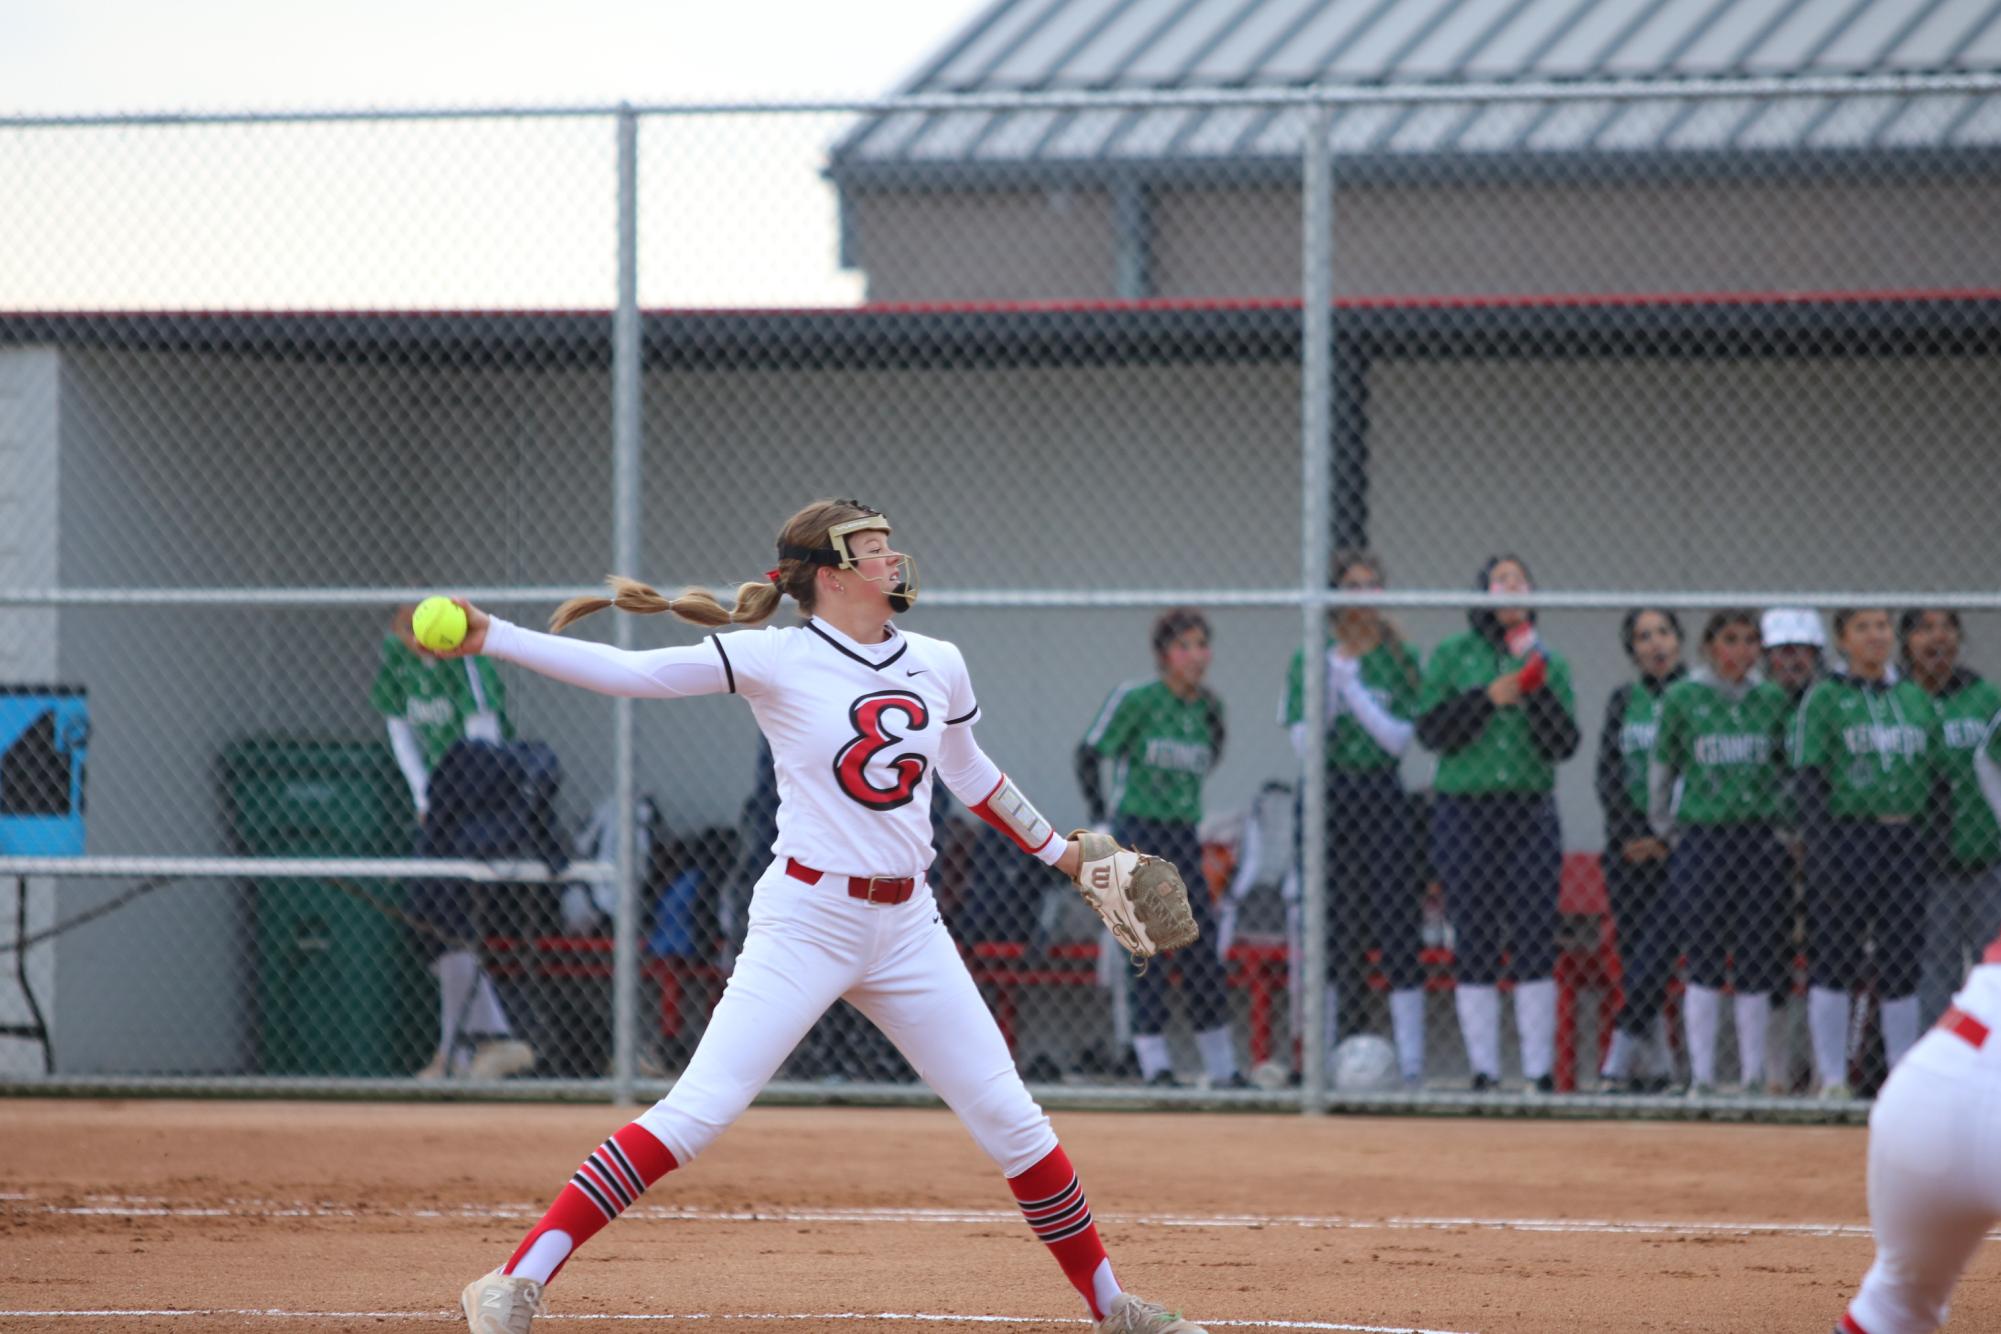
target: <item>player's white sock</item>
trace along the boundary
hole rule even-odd
[[[1554,1060],[1557,989],[1552,977],[1517,983],[1515,991],[1515,1006],[1518,1035],[1521,1046],[1521,1064],[1524,1078],[1533,1081],[1551,1074]]]
[[[439,983],[439,1049],[446,1049],[447,1067],[452,1073],[463,1073],[476,1038],[509,1036],[512,1032],[491,981],[473,953],[458,949],[441,954],[430,966]]]
[[[1652,1021],[1646,1051],[1648,1059],[1648,1073],[1657,1079],[1671,1080],[1676,1076],[1674,1058],[1669,1041],[1667,1015],[1663,1012],[1655,1015]]]
[[[484,1038],[507,1038],[512,1036],[511,1026],[489,975],[482,969],[478,970],[477,989],[468,1019],[468,1030]]]
[[[1092,1299],[1097,1310],[1109,1310],[1113,1302],[1123,1291],[1115,1277],[1108,1257],[1099,1262],[1091,1277],[1093,1289]]]
[[[1492,985],[1459,984],[1455,989],[1455,1004],[1469,1065],[1474,1073],[1498,1080],[1500,1072],[1500,1002],[1497,988]]]
[[[1888,1063],[1892,1069],[1916,1042],[1919,1035],[1919,1003],[1915,994],[1882,1001],[1880,1007],[1880,1025]]]
[[[1769,1092],[1792,1092],[1796,1060],[1798,1008],[1788,992],[1776,998],[1771,1005],[1767,1029],[1767,1085]]]
[[[1425,992],[1420,988],[1404,988],[1391,991],[1389,1001],[1394,1041],[1398,1053],[1400,1072],[1407,1081],[1420,1081],[1424,1076],[1426,1039],[1425,1024]]]
[[[1684,1022],[1686,1026],[1692,1084],[1714,1087],[1715,1082],[1716,1044],[1720,1023],[1720,994],[1718,989],[1689,984],[1684,994]]]
[[[1851,1010],[1850,996],[1847,992],[1821,987],[1810,987],[1808,1002],[1808,1017],[1816,1080],[1822,1089],[1847,1084],[1847,1044]]]
[[[1150,1081],[1162,1072],[1172,1072],[1172,1064],[1168,1042],[1164,1034],[1134,1034],[1133,1046],[1140,1068],[1141,1079]]]
[[[1600,1071],[1600,1078],[1608,1080],[1625,1080],[1632,1077],[1632,1070],[1641,1048],[1642,1041],[1622,1028],[1615,1028],[1611,1038],[1609,1049]]]
[[[574,1240],[569,1233],[558,1228],[542,1232],[529,1244],[527,1252],[513,1267],[512,1274],[546,1284],[574,1251]]]
[[[1226,1025],[1196,1033],[1195,1039],[1207,1076],[1213,1084],[1226,1084],[1238,1071],[1232,1029]]]
[[[1771,1003],[1769,993],[1758,992],[1749,994],[1739,993],[1734,998],[1734,1012],[1742,1089],[1747,1095],[1763,1092],[1766,1076],[1766,1040]]]

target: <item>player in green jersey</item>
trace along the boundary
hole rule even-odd
[[[1768,1092],[1779,1095],[1794,1093],[1811,1075],[1801,1007],[1794,1003],[1795,973],[1805,940],[1805,894],[1802,848],[1790,780],[1781,798],[1780,836],[1790,857],[1789,894],[1780,966],[1782,985],[1774,993],[1767,1047]],[[1765,610],[1759,619],[1765,677],[1786,692],[1790,710],[1796,711],[1809,687],[1826,673],[1827,636],[1820,613],[1807,607],[1776,607]]]
[[[1949,789],[1945,834],[1936,846],[1927,901],[1924,954],[1919,989],[1921,1026],[1935,1024],[1972,965],[2001,930],[2001,831],[1982,791],[1974,759],[2001,710],[2001,689],[1960,662],[1962,631],[1959,613],[1942,607],[1905,610],[1898,623],[1904,674],[1930,696],[1939,717],[1944,745],[1942,757]]]
[[[1410,800],[1399,775],[1399,760],[1410,744],[1421,676],[1419,656],[1376,608],[1351,606],[1334,613],[1322,661],[1326,677],[1326,737],[1320,754],[1327,773],[1323,836],[1326,848],[1329,1048],[1338,1035],[1338,982],[1344,970],[1357,966],[1364,947],[1376,946],[1390,987],[1389,1007],[1400,1072],[1407,1088],[1422,1085],[1425,1059],[1425,997],[1422,964],[1422,906]],[[1302,767],[1314,752],[1304,724],[1304,653],[1296,649],[1291,659],[1278,721],[1289,730]],[[1337,552],[1332,563],[1333,584],[1345,590],[1381,590],[1384,564],[1373,552],[1351,549]],[[1355,923],[1360,938],[1343,944],[1345,923]],[[1304,990],[1295,979],[1294,996]]]
[[[418,645],[410,626],[414,603],[397,607],[381,646],[380,666],[371,690],[371,705],[384,717],[393,752],[407,784],[417,821],[425,820],[431,805],[430,776],[446,752],[463,739],[496,743],[512,739],[502,683],[492,663],[481,656],[443,660]],[[534,1050],[516,1038],[492,982],[472,951],[452,945],[433,957],[429,970],[439,979],[439,1044],[430,1062],[417,1075],[430,1080],[460,1074],[483,1079],[519,1074],[534,1066]],[[443,895],[436,902],[412,904],[415,914],[457,939],[469,934],[469,925],[454,896]],[[438,948],[435,937],[421,941],[428,948]]]
[[[1617,686],[1608,699],[1600,731],[1595,784],[1606,827],[1601,863],[1623,967],[1623,1001],[1600,1075],[1608,1090],[1660,1093],[1672,1080],[1666,1044],[1664,1005],[1678,945],[1667,928],[1667,845],[1656,837],[1648,822],[1648,772],[1663,695],[1688,674],[1680,661],[1683,639],[1681,624],[1671,608],[1633,608],[1620,623],[1620,645],[1637,670],[1637,679]]]
[[[491,661],[480,657],[447,660],[429,653],[416,642],[410,625],[414,604],[399,606],[392,616],[390,632],[382,641],[380,666],[371,690],[371,704],[386,720],[391,746],[407,784],[418,820],[423,821],[430,805],[429,776],[450,746],[463,739],[498,743],[512,738],[503,685]]]
[[[1556,764],[1572,756],[1578,743],[1569,664],[1540,643],[1532,610],[1518,606],[1469,609],[1471,630],[1440,643],[1426,667],[1419,699],[1418,739],[1439,755],[1431,831],[1433,863],[1444,885],[1447,912],[1455,930],[1455,1002],[1476,1092],[1494,1087],[1500,1075],[1499,991],[1503,954],[1510,954],[1523,1076],[1533,1091],[1551,1091],[1556,1021],[1555,961],[1562,840],[1553,794]],[[1487,560],[1476,577],[1475,590],[1500,595],[1526,593],[1533,586],[1528,568],[1518,557],[1503,555]]]
[[[1701,635],[1707,666],[1665,693],[1649,773],[1650,820],[1656,836],[1673,844],[1668,873],[1670,952],[1678,946],[1689,962],[1683,1010],[1691,1070],[1690,1094],[1700,1097],[1716,1089],[1716,1044],[1726,970],[1735,990],[1735,1019],[1742,1089],[1754,1093],[1763,1090],[1771,994],[1781,981],[1782,941],[1789,894],[1789,861],[1777,834],[1788,704],[1783,690],[1754,672],[1760,649],[1757,614],[1748,609],[1725,609],[1710,616]]]
[[[1151,636],[1158,676],[1118,686],[1103,705],[1076,751],[1076,771],[1091,823],[1104,824],[1109,808],[1100,783],[1101,761],[1111,761],[1115,777],[1109,805],[1113,836],[1123,845],[1143,847],[1173,863],[1183,876],[1200,935],[1197,945],[1133,978],[1133,1043],[1142,1078],[1151,1085],[1176,1086],[1165,1030],[1168,978],[1179,968],[1185,1005],[1208,1080],[1216,1087],[1248,1087],[1237,1064],[1224,965],[1217,952],[1213,912],[1203,873],[1198,827],[1202,817],[1202,784],[1221,754],[1225,733],[1222,701],[1202,683],[1211,660],[1211,632],[1206,616],[1190,608],[1173,608],[1156,619]]]
[[[1818,612],[1808,608],[1772,608],[1763,613],[1760,620],[1760,636],[1766,678],[1785,692],[1792,707],[1796,708],[1811,685],[1826,673],[1826,637]]]
[[[1941,775],[1942,732],[1930,697],[1916,683],[1897,679],[1890,662],[1895,640],[1890,612],[1883,608],[1846,608],[1834,615],[1836,645],[1847,658],[1847,669],[1818,682],[1808,692],[1795,717],[1790,745],[1806,860],[1809,1026],[1820,1093],[1826,1097],[1848,1097],[1847,1048],[1852,992],[1862,980],[1865,942],[1874,940],[1873,961],[1885,1053],[1892,1067],[1919,1037],[1917,988],[1924,916],[1923,891],[1927,857],[1923,824],[1931,807],[1934,779]]]

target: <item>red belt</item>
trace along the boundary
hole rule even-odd
[[[855,876],[847,878],[847,893],[851,897],[879,905],[891,905],[900,904],[910,899],[917,883],[915,877],[894,878],[883,876]],[[827,873],[804,866],[795,859],[788,857],[786,872],[792,877],[808,884],[817,884]]]
[[[1979,1020],[1955,1007],[1949,1007],[1939,1021],[1937,1027],[1958,1037],[1977,1049],[1983,1046],[1990,1033],[1989,1027]]]

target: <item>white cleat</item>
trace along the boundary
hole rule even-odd
[[[472,1334],[529,1334],[533,1318],[544,1312],[542,1284],[531,1279],[505,1275],[496,1270],[468,1283],[461,1293],[461,1306]]]
[[[1127,1293],[1121,1293],[1113,1302],[1106,1317],[1098,1326],[1098,1334],[1209,1334],[1204,1328],[1185,1320],[1177,1313]]]

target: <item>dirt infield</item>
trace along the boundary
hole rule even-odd
[[[1125,1285],[1225,1328],[1385,1329],[1517,1334],[1529,1331],[1827,1331],[1869,1259],[1860,1129],[1657,1124],[1068,1113],[1056,1118]],[[456,1291],[467,1278],[499,1262],[583,1155],[627,1117],[612,1107],[12,1100],[0,1102],[0,1329],[13,1332],[454,1329]],[[924,1334],[1081,1329],[1081,1305],[1014,1211],[1004,1186],[947,1113],[911,1109],[755,1109],[703,1159],[670,1177],[583,1251],[552,1288],[550,1328],[706,1328],[724,1334],[807,1329]],[[1954,1328],[2001,1329],[2001,1256],[1984,1255],[1960,1291]]]

